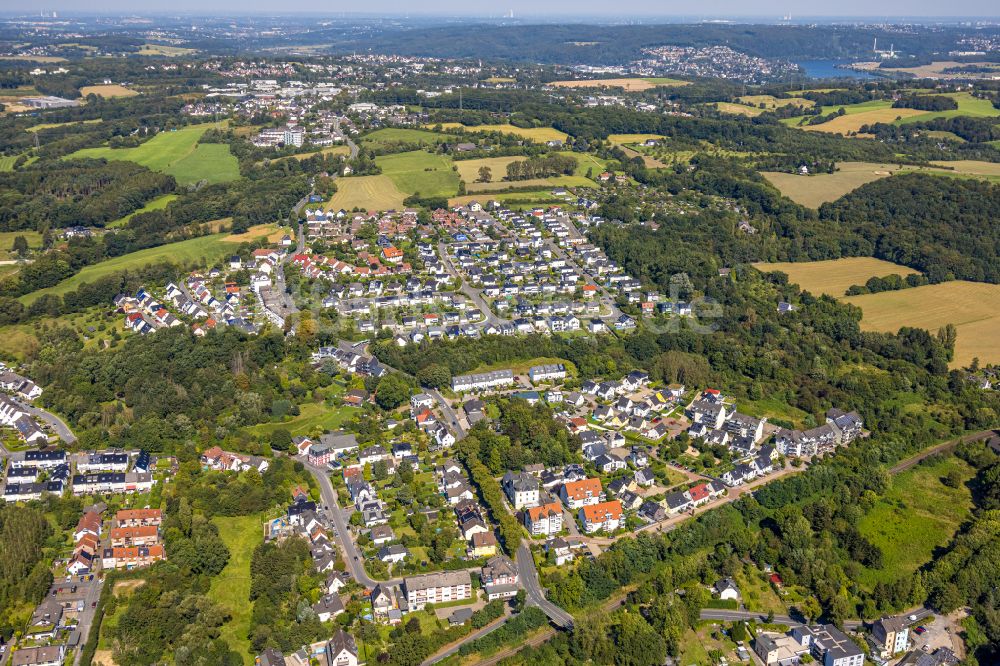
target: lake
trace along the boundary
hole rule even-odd
[[[842,78],[867,79],[873,79],[877,77],[867,72],[862,72],[836,67],[839,65],[849,65],[852,61],[844,60],[803,60],[796,63],[805,70],[805,75],[809,78],[819,79]]]

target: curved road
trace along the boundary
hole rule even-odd
[[[75,443],[77,439],[68,426],[61,418],[45,410],[33,406],[15,398],[14,401],[27,413],[48,424],[57,435],[67,444],[71,444]]]

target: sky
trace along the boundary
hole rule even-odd
[[[704,12],[698,16],[777,18],[787,13],[807,9],[810,16],[868,17],[879,18],[928,16],[933,17],[1000,16],[1000,4],[995,0],[953,0],[945,4],[935,0],[840,0],[834,3],[811,3],[808,7],[792,0],[711,0],[699,3],[681,2],[677,0],[620,0],[614,3],[603,0],[498,0],[491,2],[470,2],[466,0],[366,0],[362,3],[343,0],[289,0],[277,3],[271,0],[114,0],[0,0],[0,11],[37,11],[43,9],[67,12],[86,12],[139,13],[160,12],[232,13],[236,14],[302,12],[332,15],[348,12],[407,14],[449,14],[498,16],[512,10],[517,18],[564,16],[568,20],[585,15],[600,15],[619,20],[633,18],[694,16],[693,11]]]

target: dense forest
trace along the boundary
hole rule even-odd
[[[1000,262],[998,258],[1000,239],[1000,186],[968,179],[925,176],[913,174],[885,179],[867,184],[835,202],[822,205],[819,216],[849,230],[871,245],[873,256],[917,269],[926,274],[931,281],[958,279],[995,283],[1000,282]]]

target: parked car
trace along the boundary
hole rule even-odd
[[[926,628],[923,626],[920,626],[916,627],[915,632],[917,635],[921,635],[926,632]]]

